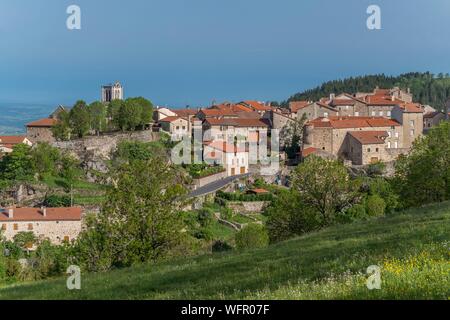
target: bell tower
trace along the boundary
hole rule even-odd
[[[113,84],[102,86],[101,98],[101,102],[105,103],[109,103],[113,100],[123,100],[123,86],[118,81]]]

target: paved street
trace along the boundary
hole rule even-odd
[[[192,192],[189,196],[191,198],[197,197],[209,194],[222,189],[223,188],[234,181],[240,179],[240,178],[248,176],[248,174],[244,174],[244,175],[233,176],[222,179],[209,184],[197,189]]]

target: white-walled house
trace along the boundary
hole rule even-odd
[[[154,112],[154,119],[157,123],[167,117],[173,117],[178,115],[173,111],[168,108],[164,107],[157,107],[155,111]]]
[[[0,136],[0,153],[9,153],[13,151],[14,146],[18,145],[19,144],[25,144],[29,146],[33,145],[31,141],[29,140],[24,136]]]
[[[219,164],[223,166],[226,170],[228,176],[232,176],[244,174],[248,173],[249,167],[249,153],[242,147],[235,146],[229,143],[222,141],[215,141],[204,146],[204,160],[209,164]]]

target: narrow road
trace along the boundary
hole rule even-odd
[[[233,182],[244,177],[248,176],[250,174],[242,174],[244,175],[240,175],[228,177],[225,178],[211,183],[197,189],[190,193],[188,197],[193,198],[206,195],[217,191],[220,190],[228,185]]]

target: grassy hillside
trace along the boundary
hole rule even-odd
[[[349,225],[337,226],[264,249],[240,253],[235,252],[173,261],[156,265],[143,265],[104,274],[82,275],[82,290],[72,293],[66,289],[65,278],[4,288],[0,290],[0,299],[252,299],[265,298],[269,299],[372,298],[435,298],[446,299],[450,297],[450,202],[412,210],[393,216]],[[383,266],[381,290],[369,291],[365,283],[365,271],[370,264]]]

